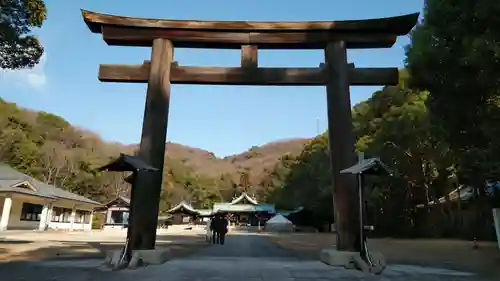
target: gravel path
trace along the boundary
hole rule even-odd
[[[237,231],[226,236],[225,245],[213,245],[203,249],[193,256],[193,258],[206,257],[252,257],[259,258],[257,257],[266,258],[291,258],[290,254],[276,244],[269,241],[256,233],[241,231]]]
[[[378,276],[366,274],[356,271],[330,267],[315,260],[300,260],[292,257],[284,250],[258,234],[239,232],[232,232],[227,238],[225,245],[214,245],[202,249],[192,256],[173,260],[159,266],[151,266],[134,270],[127,270],[112,272],[100,266],[101,260],[68,260],[28,262],[16,262],[0,264],[0,280],[26,280],[54,281],[58,280],[85,281],[147,281],[151,280],[188,281],[198,280],[209,281],[311,281],[344,280],[424,281],[459,281],[478,280],[478,278],[469,273],[440,269],[411,266],[393,265],[387,268],[383,275]]]

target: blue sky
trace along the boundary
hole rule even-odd
[[[80,9],[128,16],[158,18],[212,20],[255,20],[284,21],[360,19],[393,16],[421,11],[424,0],[255,0],[248,1],[214,0],[209,1],[197,0],[168,1],[154,0],[145,1],[101,0],[73,1],[47,0],[48,18],[43,27],[37,31],[45,48],[46,54],[41,64],[32,70],[15,72],[0,72],[0,97],[24,107],[50,112],[61,116],[73,124],[99,134],[103,139],[127,144],[139,142],[142,123],[146,85],[135,84],[102,83],[97,80],[98,65],[102,63],[140,63],[150,57],[150,48],[112,47],[106,45],[100,36],[91,33],[83,22]],[[318,122],[321,133],[327,128],[325,87],[192,86],[188,85],[173,85],[172,92],[167,140],[212,151],[219,157],[241,152],[253,146],[281,139],[316,136]],[[410,40],[406,37],[400,37],[393,48],[349,51],[349,61],[355,63],[357,67],[399,67],[403,65],[404,47]],[[173,58],[183,65],[218,66],[239,66],[240,55],[238,50],[206,50],[176,49]],[[259,51],[259,66],[314,67],[323,61],[323,51]],[[364,100],[381,87],[351,87],[352,104]]]

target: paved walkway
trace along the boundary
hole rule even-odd
[[[172,260],[161,266],[151,266],[135,270],[127,270],[112,272],[103,268],[98,260],[80,260],[48,261],[24,263],[0,264],[0,280],[39,280],[104,281],[143,281],[156,280],[183,281],[246,281],[316,281],[339,280],[412,280],[416,281],[433,280],[455,280],[459,281],[478,280],[478,278],[469,273],[412,266],[391,265],[381,276],[366,274],[356,271],[330,267],[317,261],[304,261],[289,256],[287,252],[257,234],[239,232],[235,232],[228,235],[225,245],[215,245],[205,248],[189,258]]]
[[[244,257],[251,258],[249,257],[260,258],[290,258],[290,255],[278,245],[268,242],[268,240],[256,233],[241,231],[235,231],[226,236],[226,240],[224,245],[214,245],[203,249],[193,256],[193,258],[212,257],[217,257],[221,258],[228,257],[238,257],[242,258]]]

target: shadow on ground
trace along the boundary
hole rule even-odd
[[[439,239],[395,239],[386,238],[382,239],[369,239],[368,246],[371,251],[377,251],[383,253],[390,264],[404,264],[437,267],[465,271],[475,272],[480,274],[500,276],[500,252],[496,243],[484,242],[479,243],[479,249],[473,249],[471,241]],[[328,248],[335,248],[336,242],[336,235],[332,233],[299,233],[279,234],[275,233],[273,234],[266,234],[267,239],[279,245],[290,252],[296,257],[300,259],[311,260],[318,260],[321,249]]]
[[[39,242],[39,246],[29,249],[21,251],[17,251],[13,249],[5,248],[0,248],[0,263],[18,261],[56,259],[77,259],[104,258],[107,251],[115,250],[119,250],[123,248],[125,242],[115,242],[93,241],[88,242],[80,241],[47,240],[43,242]],[[173,258],[185,257],[190,255],[207,246],[204,235],[158,235],[157,240],[157,247],[165,247],[171,250]],[[3,243],[6,245],[15,246],[19,241],[14,240]],[[34,244],[37,242],[31,241],[21,241]]]
[[[335,248],[336,235],[328,233],[290,233],[282,234],[229,232],[225,245],[211,245],[206,242],[203,234],[188,233],[184,234],[159,234],[157,240],[158,247],[166,247],[171,250],[174,259],[190,256],[203,259],[224,258],[228,260],[243,257],[260,258],[265,259],[269,258],[305,260],[318,260],[320,250],[324,248]],[[369,248],[374,251],[382,252],[391,264],[403,264],[427,266],[475,272],[485,276],[500,276],[500,253],[495,243],[479,243],[479,249],[474,250],[470,241],[428,239],[409,240],[399,239],[370,239]],[[107,251],[122,249],[124,238],[95,235],[76,237],[69,234],[54,236],[62,240],[46,240],[38,238],[31,241],[27,238],[9,242],[6,238],[0,242],[0,267],[9,270],[24,261],[31,261],[53,259],[83,260],[93,258],[102,258]]]
[[[0,241],[0,247],[3,244],[28,244],[33,243],[33,241],[21,240],[4,239],[3,239],[1,240]]]

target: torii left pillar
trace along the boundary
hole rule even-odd
[[[166,39],[155,39],[153,42],[149,76],[142,132],[138,157],[145,162],[159,170],[154,172],[139,171],[133,183],[130,209],[131,213],[129,244],[132,250],[147,250],[155,248],[160,193],[162,188],[165,146],[168,122],[170,95],[170,71],[173,58],[173,47],[172,42]]]
[[[333,188],[333,197],[334,215],[337,232],[337,250],[342,251],[350,251],[355,252],[359,251],[356,241],[359,236],[359,218],[357,184],[357,179],[355,175],[347,174],[341,174],[340,171],[356,164],[357,159],[355,151],[355,138],[352,125],[349,85],[349,70],[351,67],[347,61],[346,41],[336,41],[328,44],[325,49],[325,60],[328,77],[326,86],[327,96],[328,134]]]

